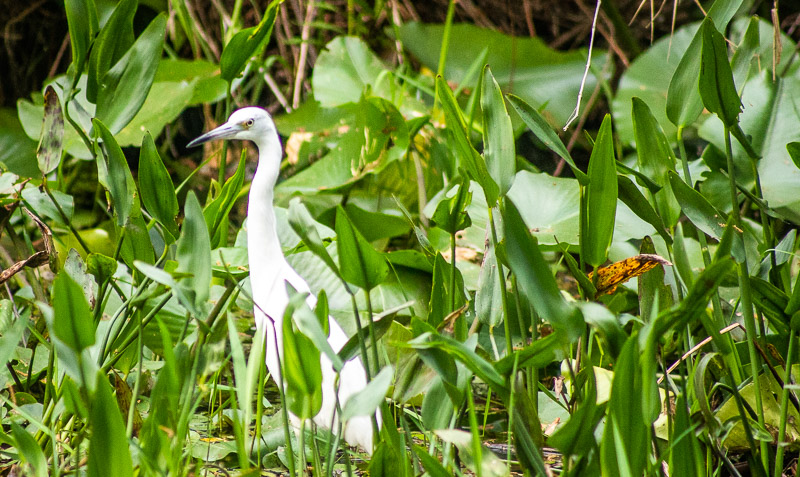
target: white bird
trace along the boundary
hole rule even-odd
[[[282,320],[288,301],[286,281],[301,293],[308,293],[307,303],[313,308],[317,299],[310,291],[307,283],[286,261],[278,238],[273,202],[273,191],[279,172],[282,155],[282,147],[273,120],[263,108],[247,107],[233,112],[226,123],[189,142],[188,148],[212,140],[229,139],[253,141],[258,149],[258,163],[249,194],[247,218],[247,236],[250,276],[257,332],[265,334],[267,368],[278,383],[282,382],[278,353],[283,357]],[[322,378],[322,407],[313,420],[319,428],[329,429],[335,411],[335,372],[331,362],[323,352],[321,356]],[[359,357],[345,364],[340,376],[339,402],[342,408],[350,397],[362,390],[367,385],[365,369]],[[373,449],[373,429],[370,417],[360,416],[351,419],[344,424],[343,435],[348,444],[360,446],[370,454]],[[349,339],[335,319],[329,316],[329,344],[337,353]],[[299,418],[292,416],[294,426],[299,428]]]

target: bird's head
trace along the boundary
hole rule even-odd
[[[248,140],[260,143],[263,139],[271,134],[275,134],[275,124],[267,111],[258,107],[247,107],[238,110],[232,113],[227,122],[195,139],[186,145],[189,147],[193,147],[209,141],[223,139]]]

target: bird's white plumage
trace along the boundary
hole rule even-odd
[[[189,146],[216,139],[250,140],[255,143],[259,153],[259,160],[249,195],[247,221],[247,233],[251,288],[255,307],[254,311],[257,331],[265,334],[267,368],[278,383],[282,382],[278,354],[280,350],[282,358],[282,318],[288,302],[286,281],[300,293],[309,293],[307,302],[312,308],[317,301],[305,280],[297,274],[284,257],[277,234],[275,214],[273,208],[273,190],[278,177],[282,153],[282,147],[273,121],[265,110],[253,106],[235,111],[226,123],[191,142]],[[323,353],[321,357],[322,377],[322,408],[313,420],[317,426],[326,429],[330,428],[335,408],[335,372],[329,359]],[[342,408],[350,397],[362,390],[366,385],[366,374],[361,359],[355,358],[345,364],[340,376],[339,400]],[[370,418],[361,416],[350,419],[344,425],[344,438],[349,444],[360,446],[369,453],[373,449],[373,430]],[[344,345],[348,338],[336,321],[331,316],[328,342],[337,353]],[[294,424],[298,424],[296,417],[292,416]]]

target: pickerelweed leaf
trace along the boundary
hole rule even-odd
[[[175,219],[179,211],[179,207],[174,185],[164,164],[157,150],[151,135],[147,132],[143,139],[139,159],[139,172],[138,176],[142,199],[147,210],[166,230],[170,236],[166,238],[167,243],[171,243],[179,234],[178,226]]]
[[[166,14],[161,14],[152,21],[118,62],[102,76],[98,85],[96,116],[115,134],[122,130],[134,117],[143,105],[152,85],[162,53],[166,28]]]
[[[451,132],[456,143],[460,165],[466,170],[470,178],[481,185],[487,200],[487,204],[495,204],[499,196],[499,189],[497,184],[488,172],[484,159],[477,152],[469,141],[467,127],[455,97],[444,79],[439,75],[436,80],[437,96],[441,102],[448,128]]]
[[[618,193],[617,177],[610,116],[606,115],[600,129],[591,154],[588,171],[589,183],[586,187],[585,197],[586,215],[585,222],[588,226],[581,229],[581,250],[584,255],[585,262],[595,267],[600,265],[606,261],[608,250],[612,240],[614,231]]]
[[[225,46],[220,61],[220,75],[225,81],[232,82],[243,71],[250,58],[255,55],[268,43],[282,0],[270,3],[262,19],[257,26],[241,30],[235,34]]]
[[[112,199],[117,218],[117,226],[121,227],[125,225],[129,217],[141,215],[139,199],[134,181],[126,159],[120,147],[107,127],[98,119],[93,119],[94,129],[102,140],[102,148],[105,159],[102,165],[103,157],[98,156],[98,169],[104,168],[107,172],[106,186]]]
[[[120,409],[111,393],[111,388],[104,373],[97,373],[98,386],[91,407],[89,420],[92,431],[92,438],[89,444],[87,474],[91,477],[99,477],[113,475],[123,477],[133,476],[133,465]]]
[[[384,281],[388,275],[390,270],[384,257],[371,246],[354,226],[342,207],[338,206],[336,212],[336,221],[335,228],[337,235],[337,245],[339,257],[339,269],[343,278],[348,282],[367,291],[371,290]]]
[[[94,0],[65,0],[64,4],[69,28],[70,42],[72,53],[72,59],[77,74],[82,73],[84,65],[88,59],[87,55],[89,51],[90,45],[99,29],[97,13]]]
[[[522,99],[512,94],[508,94],[507,98],[525,123],[538,139],[554,152],[560,156],[570,167],[574,175],[582,185],[588,184],[588,176],[577,167],[568,150],[551,126],[541,114]]]
[[[62,271],[54,282],[52,296],[53,308],[53,333],[67,346],[78,354],[95,343],[95,328],[90,308],[82,289],[69,275],[66,271]]]
[[[59,165],[61,158],[63,146],[64,126],[64,120],[61,105],[55,90],[52,85],[48,85],[45,91],[44,117],[37,150],[37,158],[40,171],[45,175],[54,170]]]
[[[481,106],[483,113],[484,155],[488,171],[498,186],[500,196],[504,196],[513,185],[516,169],[515,144],[511,120],[508,114],[501,90],[488,65],[484,67],[481,100]]]
[[[705,107],[713,113],[717,114],[727,128],[737,125],[742,106],[737,90],[733,82],[733,76],[727,54],[727,47],[724,37],[716,29],[712,20],[708,17],[701,26],[702,40],[702,47],[701,66],[699,78],[699,91]]]
[[[133,17],[138,5],[138,0],[122,0],[116,6],[92,44],[88,67],[86,94],[88,100],[92,103],[97,103],[99,90],[103,78],[110,68],[118,62],[129,49],[134,42],[133,23]]]

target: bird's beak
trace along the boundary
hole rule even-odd
[[[229,138],[233,136],[241,130],[240,125],[226,123],[198,137],[186,145],[190,148],[194,147],[209,141]]]

